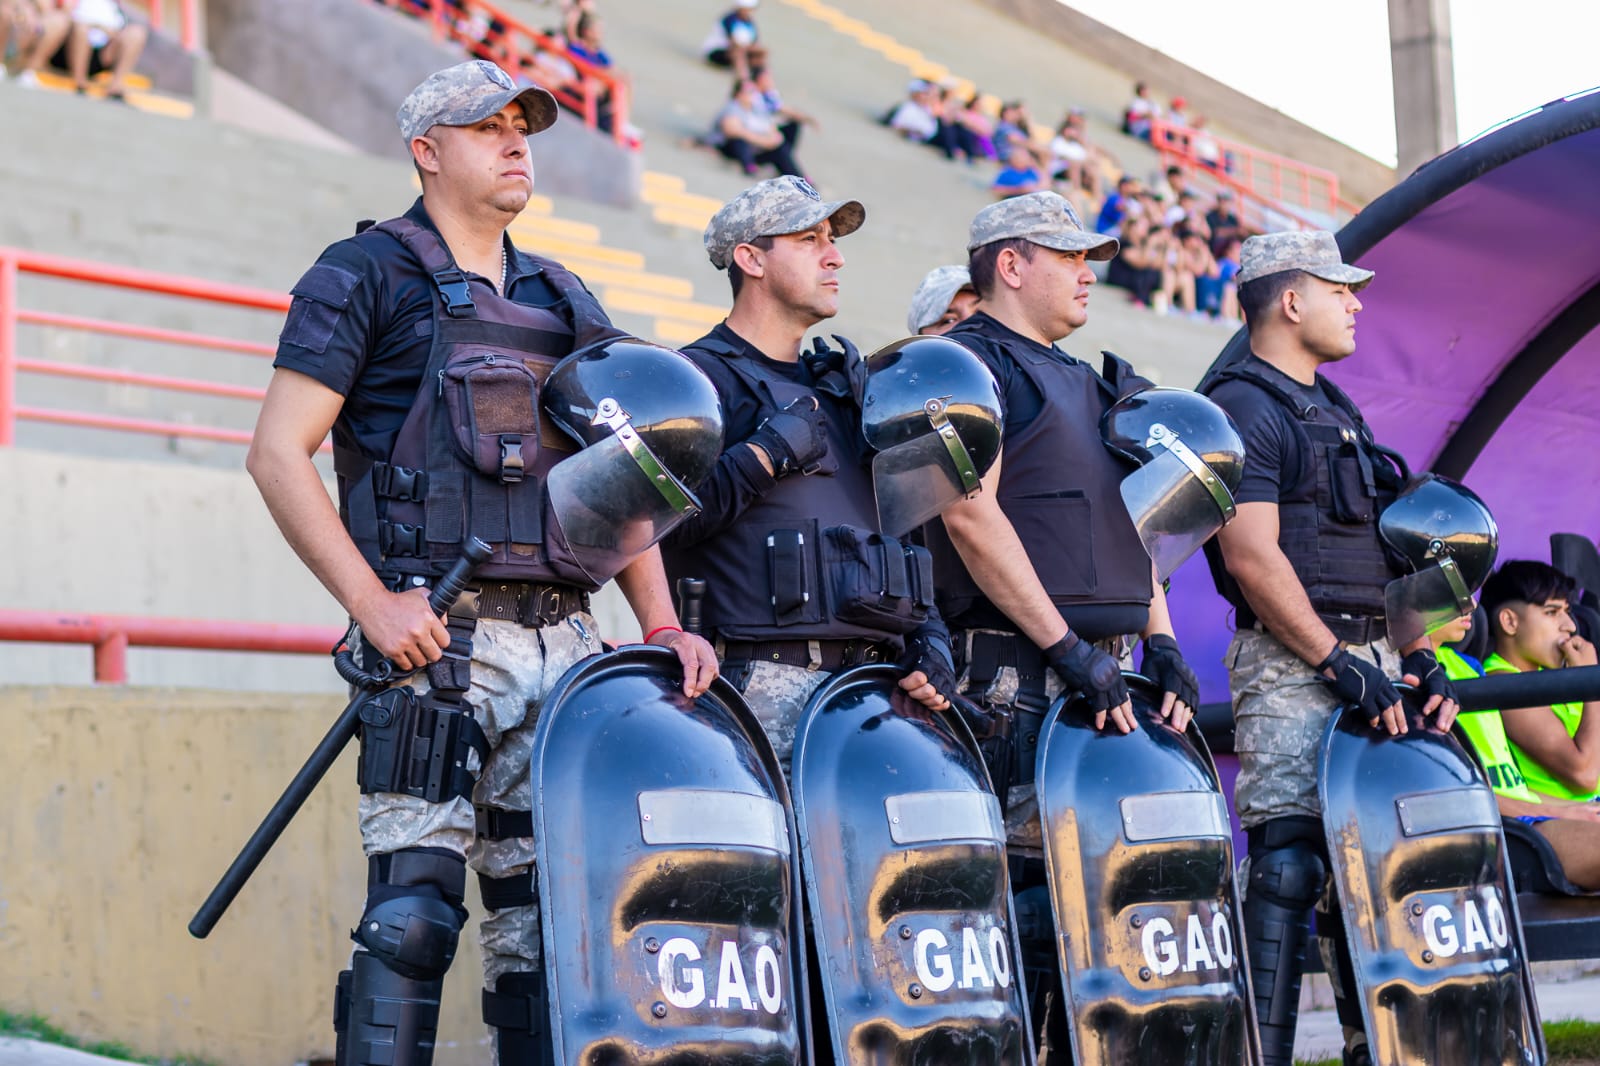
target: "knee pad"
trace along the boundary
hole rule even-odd
[[[441,980],[451,964],[467,914],[462,902],[465,883],[465,862],[458,854],[441,849],[417,848],[372,857],[370,868],[367,905],[351,938],[396,974],[417,981]]]
[[[1309,817],[1286,817],[1272,820],[1249,831],[1249,877],[1245,888],[1247,899],[1258,899],[1279,907],[1300,909],[1312,907],[1321,897],[1329,870],[1324,855],[1325,843],[1320,821]]]

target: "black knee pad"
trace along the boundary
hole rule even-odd
[[[443,849],[417,848],[372,857],[366,908],[351,937],[392,971],[411,980],[428,981],[442,978],[452,962],[467,914],[462,902],[465,884],[465,862],[459,855]]]
[[[1328,870],[1323,854],[1322,827],[1318,819],[1298,817],[1277,819],[1250,829],[1249,876],[1245,886],[1243,919],[1266,1066],[1288,1066],[1292,1062],[1293,1042],[1313,908],[1322,896]]]

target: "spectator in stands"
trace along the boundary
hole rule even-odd
[[[778,88],[770,67],[758,66],[753,70],[753,78],[759,94],[759,104],[778,124],[780,132],[788,139],[792,150],[797,146],[800,129],[805,126],[818,127],[818,122],[814,117],[787,104]]]
[[[927,274],[914,294],[908,314],[907,325],[909,333],[921,335],[942,335],[975,313],[980,304],[967,265],[948,265],[935,268]]]
[[[1213,253],[1220,256],[1229,243],[1243,238],[1243,229],[1238,215],[1235,209],[1235,197],[1231,189],[1223,188],[1217,192],[1215,205],[1205,214],[1205,221],[1210,231]]]
[[[38,45],[55,49],[49,61],[52,66],[68,72],[79,95],[86,93],[91,79],[108,70],[111,76],[106,85],[106,98],[115,101],[125,100],[125,78],[133,71],[148,39],[148,30],[145,25],[128,17],[118,0],[74,0],[63,42],[60,36],[62,28],[58,20],[47,20]]]
[[[612,60],[604,46],[604,25],[599,16],[588,12],[579,14],[575,22],[576,36],[567,42],[568,55],[594,67],[606,70],[612,66]],[[611,90],[608,86],[592,85],[590,91],[595,92],[596,124],[599,129],[608,133],[614,130],[614,107]]]
[[[1497,806],[1502,818],[1529,825],[1549,842],[1568,879],[1587,891],[1600,890],[1600,824],[1600,805],[1543,797],[1529,788],[1512,750],[1500,711],[1487,710],[1461,714],[1455,719],[1471,743],[1495,793]],[[1428,635],[1440,665],[1452,681],[1469,680],[1483,675],[1482,665],[1447,645],[1463,641],[1470,630],[1473,615],[1465,615]]]
[[[956,101],[953,90],[946,94],[947,112],[964,130],[971,147],[968,157],[968,162],[975,162],[978,158],[991,159],[999,158],[994,140],[996,124],[984,109],[981,94],[974,90],[963,103]]]
[[[1200,208],[1199,198],[1193,191],[1186,189],[1178,195],[1176,203],[1167,208],[1164,218],[1165,223],[1175,231],[1179,229],[1198,231],[1208,239],[1210,232]]]
[[[1187,227],[1180,234],[1178,281],[1180,292],[1179,305],[1194,314],[1216,319],[1221,312],[1224,285],[1219,264],[1211,252],[1207,239],[1201,231]]]
[[[1149,97],[1148,84],[1142,81],[1135,84],[1133,97],[1125,108],[1121,128],[1123,133],[1148,141],[1150,137],[1150,123],[1155,111],[1155,104]]]
[[[1223,154],[1219,144],[1207,127],[1207,119],[1197,116],[1193,121],[1191,127],[1190,148],[1193,155],[1200,161],[1201,165],[1214,172],[1219,173],[1225,171]]]
[[[548,34],[553,37],[559,37],[567,41],[575,40],[580,36],[579,21],[583,16],[596,14],[592,0],[561,0],[561,22],[559,30],[553,30]]]
[[[578,71],[564,53],[557,53],[541,48],[533,51],[524,59],[521,68],[516,74],[516,81],[520,87],[540,87],[552,92],[560,102],[569,100],[572,95],[580,92]]]
[[[1119,250],[1108,266],[1107,284],[1128,290],[1133,301],[1164,313],[1171,305],[1174,278],[1169,265],[1170,235],[1164,226],[1152,224],[1151,218],[1136,216],[1125,220]]]
[[[1218,316],[1223,320],[1233,322],[1242,322],[1242,315],[1238,300],[1238,287],[1236,279],[1239,272],[1243,237],[1239,234],[1228,241],[1217,256],[1219,276],[1222,286],[1222,299]]]
[[[1102,190],[1099,168],[1090,147],[1083,139],[1082,114],[1074,111],[1065,118],[1048,147],[1051,158],[1052,178],[1065,183],[1078,199],[1086,198],[1097,205],[1101,202]]]
[[[1484,585],[1482,600],[1496,648],[1484,664],[1487,673],[1525,672],[1597,664],[1595,646],[1578,634],[1570,609],[1576,583],[1547,563],[1515,559],[1500,566]],[[1600,701],[1502,710],[1505,729],[1522,776],[1533,791],[1560,800],[1588,802],[1600,795]]]
[[[798,135],[798,124],[790,124],[787,136],[763,104],[760,91],[753,80],[742,79],[735,84],[731,98],[716,117],[709,141],[726,157],[740,163],[746,175],[754,176],[762,165],[772,165],[779,175],[803,175],[793,155],[793,138]]]
[[[1187,100],[1182,96],[1174,96],[1171,100],[1164,119],[1169,125],[1184,131],[1190,127],[1190,121],[1187,114]]]
[[[1039,162],[1034,150],[1031,137],[1032,123],[1025,105],[1020,101],[1012,101],[1002,105],[993,138],[999,159],[1010,161],[1015,148],[1022,147],[1035,157],[1035,163]]]
[[[1116,188],[1103,202],[1094,228],[1097,232],[1120,239],[1122,227],[1130,212],[1130,208],[1137,203],[1137,180],[1124,173],[1118,180]]]
[[[1169,211],[1177,205],[1180,197],[1185,191],[1189,191],[1187,176],[1182,168],[1176,165],[1166,167],[1163,184],[1157,187],[1157,195],[1163,202],[1163,211]],[[1165,224],[1172,225],[1171,220]]]
[[[1035,163],[1035,159],[1030,149],[1016,144],[1012,149],[1006,166],[999,171],[991,185],[991,190],[997,199],[1006,199],[1039,191],[1048,185]]]
[[[925,143],[932,141],[937,130],[938,122],[930,100],[935,89],[926,81],[920,78],[911,80],[907,88],[907,97],[890,112],[887,121],[888,126],[908,139]]]
[[[66,41],[70,34],[72,25],[71,12],[48,4],[43,0],[11,0],[10,9],[12,16],[10,33],[18,60],[16,81],[19,86],[31,88],[38,86],[37,73]]]
[[[736,0],[736,6],[720,18],[702,45],[702,53],[706,61],[714,66],[732,69],[739,80],[749,78],[753,64],[749,53],[760,37],[754,15],[760,0]]]

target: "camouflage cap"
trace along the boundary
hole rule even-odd
[[[1242,284],[1270,274],[1292,270],[1302,271],[1332,283],[1346,285],[1354,292],[1363,288],[1375,277],[1372,271],[1345,264],[1333,234],[1325,231],[1286,231],[1250,237],[1242,244],[1237,282]]]
[[[556,121],[558,112],[554,97],[544,89],[534,86],[519,88],[505,71],[493,63],[482,60],[471,60],[434,73],[412,90],[396,114],[397,123],[407,143],[436,125],[465,126],[479,122],[497,113],[514,101],[521,106],[532,134],[546,129]]]
[[[915,334],[925,327],[936,323],[948,309],[954,296],[964,288],[973,288],[971,277],[967,266],[947,265],[935,268],[926,275],[913,296],[907,320],[908,333]]]
[[[996,241],[1019,238],[1053,249],[1072,252],[1083,251],[1090,260],[1109,260],[1116,255],[1119,245],[1115,238],[1087,231],[1069,200],[1052,191],[1042,191],[999,201],[980,210],[971,223],[967,248],[969,252]]]
[[[825,220],[831,220],[835,239],[846,235],[861,227],[865,217],[864,207],[855,200],[824,201],[805,179],[797,176],[783,176],[758,183],[738,195],[717,211],[704,230],[704,245],[712,264],[719,269],[727,269],[732,262],[734,248],[759,237],[783,235],[809,230]]]

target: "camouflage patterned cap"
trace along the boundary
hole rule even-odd
[[[1354,292],[1363,288],[1375,277],[1372,271],[1345,264],[1333,234],[1325,231],[1286,231],[1250,237],[1242,244],[1237,282],[1242,284],[1270,274],[1292,270],[1302,271],[1332,283],[1346,285]]]
[[[783,176],[761,182],[745,190],[718,210],[704,230],[704,245],[711,262],[717,269],[727,269],[731,263],[735,247],[759,237],[783,235],[809,230],[824,220],[831,220],[835,239],[857,230],[865,220],[864,207],[855,200],[824,201],[805,179],[795,176]]]
[[[412,90],[396,114],[397,123],[407,143],[436,125],[465,126],[474,124],[497,113],[515,100],[521,106],[529,125],[530,135],[548,128],[557,120],[557,105],[551,93],[536,86],[519,88],[505,71],[493,63],[482,60],[471,60],[434,73]]]
[[[1109,260],[1116,255],[1119,245],[1115,238],[1087,231],[1069,200],[1052,191],[1042,191],[999,201],[980,210],[973,220],[969,231],[968,252],[999,240],[1020,238],[1045,247],[1071,252],[1083,251],[1090,260]]]
[[[925,327],[936,323],[948,309],[954,296],[964,288],[972,289],[973,285],[967,266],[947,265],[935,268],[926,275],[913,296],[907,320],[908,333],[915,334]]]

